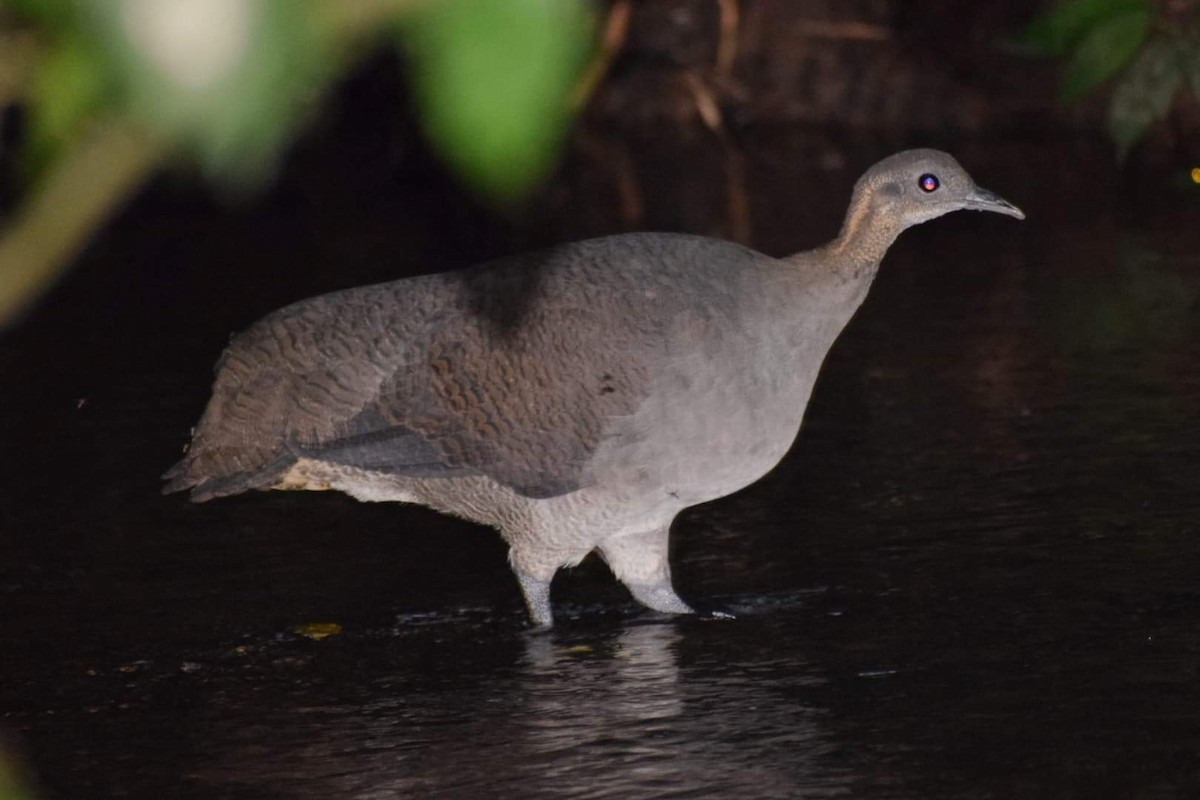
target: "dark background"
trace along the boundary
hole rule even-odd
[[[1066,110],[1056,103],[1057,64],[1018,59],[995,47],[1045,2],[742,2],[737,56],[729,70],[718,69],[719,3],[635,3],[627,42],[571,135],[561,167],[524,208],[495,212],[449,179],[418,134],[397,59],[374,57],[343,82],[265,191],[232,204],[186,174],[159,175],[95,238],[60,285],[0,341],[4,412],[0,420],[0,727],[46,797],[523,796],[1189,797],[1200,790],[1200,616],[1197,479],[1199,383],[1197,198],[1175,180],[1196,159],[1195,106],[1186,102],[1121,165],[1103,135],[1103,95]],[[647,620],[599,564],[588,562],[555,583],[559,631],[540,640],[525,632],[519,595],[494,534],[420,509],[364,505],[334,495],[258,494],[197,506],[157,491],[206,401],[212,365],[231,334],[281,304],[334,289],[456,267],[558,241],[627,230],[679,230],[742,240],[774,256],[811,247],[835,235],[855,176],[877,159],[910,145],[949,149],[980,182],[1026,209],[1027,222],[960,214],[905,234],[889,256],[870,299],[830,356],[793,454],[759,486],[681,517],[673,560],[682,595],[725,602],[744,618],[728,625]],[[299,624],[339,622],[345,633],[319,643],[294,633]],[[20,139],[20,115],[8,114],[7,137]]]

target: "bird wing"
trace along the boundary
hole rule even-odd
[[[656,323],[630,320],[634,311],[625,286],[610,270],[602,281],[590,272],[605,268],[593,259],[532,263],[526,258],[510,265],[502,264],[454,276],[446,302],[410,342],[404,368],[391,372],[356,421],[377,433],[399,428],[418,437],[421,446],[405,441],[404,452],[436,453],[440,467],[454,474],[483,474],[527,497],[544,498],[575,491],[587,482],[586,465],[616,419],[631,414],[650,390],[650,368],[658,340],[651,334]],[[416,475],[407,463],[397,471]]]
[[[465,271],[361,288],[304,301],[268,316],[233,341],[219,363],[212,397],[184,460],[167,473],[167,491],[191,488],[195,500],[273,485],[297,458],[311,458],[412,477],[486,475],[528,497],[549,497],[577,490],[586,480],[586,465],[615,418],[630,415],[648,392],[659,324],[637,307],[646,287],[628,279],[629,265],[598,280],[596,273],[612,267],[584,254],[548,252],[539,263],[526,258]]]

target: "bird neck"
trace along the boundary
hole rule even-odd
[[[827,263],[836,271],[851,279],[872,278],[886,252],[906,226],[892,213],[886,213],[872,188],[860,184],[856,187],[839,236],[822,248]]]

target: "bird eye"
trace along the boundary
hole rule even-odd
[[[918,183],[923,192],[930,193],[936,191],[940,185],[939,180],[935,174],[926,173],[919,178]]]

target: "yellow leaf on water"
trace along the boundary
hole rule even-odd
[[[342,631],[342,626],[336,623],[325,622],[323,623],[309,623],[298,625],[293,628],[293,632],[299,635],[316,640],[322,640],[331,636],[339,635]]]

